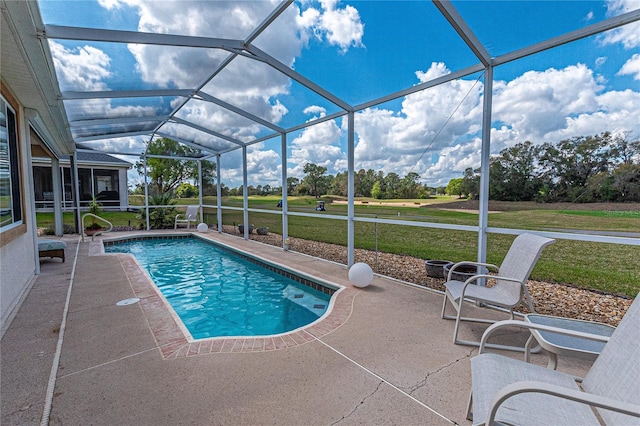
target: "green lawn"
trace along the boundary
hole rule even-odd
[[[531,275],[531,279],[569,284],[585,288],[635,297],[640,290],[640,250],[638,246],[560,240],[546,248]],[[425,259],[442,259],[457,261],[477,258],[477,233],[406,226],[355,222],[355,246],[373,250],[377,246],[379,251],[413,256]],[[518,211],[518,203],[511,203],[513,208],[489,215],[489,226],[533,230],[571,229],[640,232],[640,218],[638,211],[616,212],[608,211],[531,209],[531,205]],[[377,205],[372,199],[369,203],[355,206],[356,217],[399,218],[404,220],[476,226],[478,214],[425,207],[406,207],[411,201],[426,202],[422,200],[405,200],[389,205]],[[324,218],[289,216],[289,236],[342,245],[347,243],[347,221]],[[488,262],[500,264],[514,237],[509,235],[490,234],[488,238]],[[267,226],[274,233],[282,233],[282,220],[279,214],[249,212],[249,222],[257,227]],[[249,208],[278,211],[279,196],[249,197]],[[315,212],[316,199],[310,197],[289,197],[289,211]],[[102,215],[115,225],[139,225],[133,212],[106,212]],[[223,224],[228,225],[243,223],[243,211],[223,210]],[[332,203],[327,197],[327,211],[321,214],[347,216],[347,205]],[[52,227],[53,213],[37,213],[38,225]],[[224,197],[223,206],[243,207],[242,197]],[[215,209],[205,209],[205,221],[210,224],[217,223]],[[198,199],[177,200],[179,205],[196,204]],[[205,204],[216,205],[215,197],[205,197]],[[65,212],[64,223],[72,224],[73,216]],[[432,204],[452,200],[448,197],[437,200],[429,200]]]

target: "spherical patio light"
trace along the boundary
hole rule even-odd
[[[356,287],[363,288],[367,286],[372,282],[373,278],[373,272],[369,265],[365,263],[354,263],[349,270],[349,274],[348,274],[350,282]]]
[[[198,232],[207,232],[208,230],[208,225],[205,223],[199,223],[197,227]]]

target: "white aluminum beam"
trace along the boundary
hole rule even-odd
[[[198,96],[200,96],[203,100],[211,102],[216,104],[235,113],[255,122],[271,129],[280,133],[284,133],[284,129],[279,126],[275,125],[270,122],[259,117],[246,111],[234,106],[220,99],[201,91],[198,91]]]
[[[154,134],[159,136],[168,138],[174,140],[183,144],[202,151],[213,154],[218,153],[215,149],[203,146],[192,141],[189,141],[168,133],[160,131],[156,131]]]
[[[189,47],[201,48],[230,49],[241,49],[244,45],[243,41],[238,40],[180,35],[117,30],[78,27],[51,25],[45,25],[43,36],[49,39],[76,40],[89,41],[134,44],[161,45],[166,46]]]
[[[145,135],[149,135],[152,133],[149,131],[138,131],[136,132],[126,132],[114,134],[104,134],[84,137],[74,138],[74,142],[79,143],[90,141],[102,140],[113,139],[124,137],[140,136]]]
[[[554,38],[549,39],[531,46],[508,53],[495,58],[493,61],[494,66],[500,65],[550,49],[588,37],[593,36],[612,29],[635,22],[640,20],[640,9],[625,14],[610,18],[595,24],[588,26],[579,29]]]
[[[390,101],[442,84],[485,70],[485,66],[481,64],[477,64],[458,71],[453,72],[426,82],[424,82],[400,91],[354,106],[354,110],[358,111]]]
[[[142,123],[149,122],[162,122],[166,121],[170,117],[167,115],[158,116],[142,117],[132,116],[113,118],[90,119],[69,121],[70,127],[93,126],[103,125],[120,124]]]
[[[304,86],[329,101],[346,111],[353,111],[352,106],[300,74],[288,66],[279,61],[253,45],[249,45],[244,48],[244,50],[254,55],[256,60],[261,60],[273,68]]]
[[[178,118],[174,116],[169,121],[184,125],[195,129],[216,137],[222,139],[239,146],[244,146],[245,143],[223,134],[206,128],[191,122]]]
[[[194,90],[188,89],[159,89],[155,90],[139,90],[107,91],[65,91],[61,93],[62,100],[100,99],[117,98],[131,98],[154,97],[188,97],[194,94]]]

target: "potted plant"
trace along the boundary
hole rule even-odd
[[[88,205],[88,213],[95,215],[91,217],[91,224],[85,227],[85,231],[86,235],[90,236],[102,230],[102,228],[100,224],[96,222],[96,216],[100,216],[99,215],[102,211],[102,205],[98,202],[95,196]]]

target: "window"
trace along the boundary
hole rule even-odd
[[[18,151],[17,128],[16,117],[15,113],[4,99],[0,97],[0,230],[4,230],[22,223],[22,205]]]

